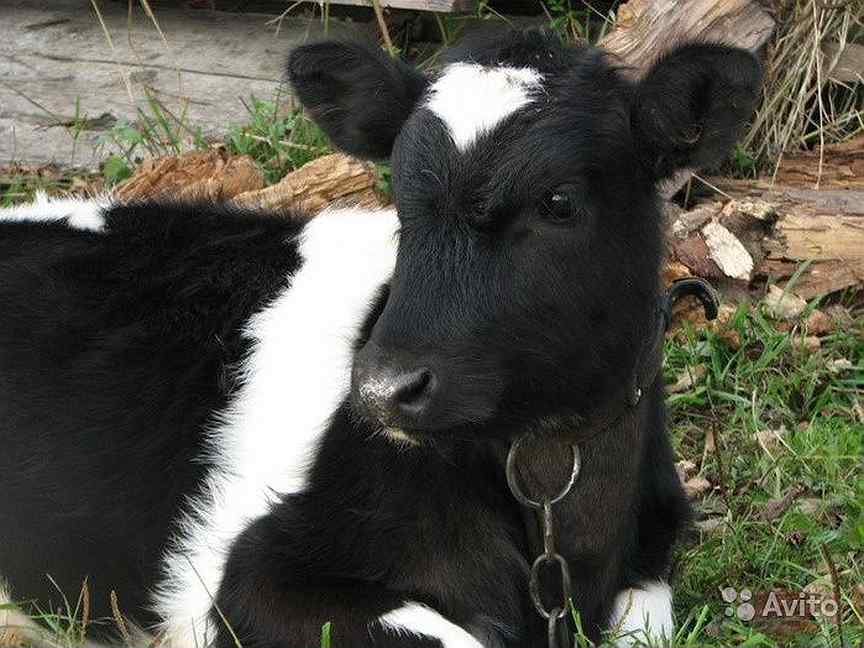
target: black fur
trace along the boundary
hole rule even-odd
[[[0,577],[9,580],[17,600],[38,601],[41,610],[56,610],[67,596],[73,606],[86,576],[91,590],[92,619],[110,618],[109,593],[115,589],[122,609],[144,626],[154,622],[145,605],[158,576],[161,556],[183,500],[196,490],[209,464],[201,460],[203,427],[225,406],[233,388],[232,366],[243,357],[246,345],[239,333],[249,316],[278,293],[299,263],[295,245],[284,245],[301,228],[295,221],[239,213],[211,205],[179,206],[146,204],[112,209],[105,234],[74,231],[62,224],[0,223],[0,513]]]
[[[318,644],[322,624],[332,622],[334,647],[437,647],[441,642],[386,633],[374,620],[410,600],[427,604],[492,648],[544,646],[543,628],[527,597],[528,542],[521,512],[507,491],[502,463],[509,439],[530,429],[554,444],[621,390],[650,334],[663,246],[655,183],[677,169],[720,161],[751,107],[761,71],[750,55],[718,46],[690,45],[666,56],[639,84],[627,80],[602,52],[587,48],[568,49],[541,32],[504,35],[453,55],[460,60],[534,67],[544,75],[543,93],[461,154],[450,144],[444,123],[419,103],[428,83],[416,70],[354,43],[320,43],[295,50],[287,67],[297,93],[337,145],[360,156],[391,157],[401,231],[396,271],[358,335],[353,394],[334,414],[302,494],[287,497],[238,537],[231,550],[216,603],[245,648],[307,648]],[[0,458],[0,500],[0,570],[25,597],[52,597],[41,574],[49,570],[71,592],[89,574],[103,613],[108,585],[145,624],[144,595],[182,497],[195,491],[208,465],[200,461],[202,427],[231,397],[231,368],[245,353],[240,328],[249,314],[274,296],[301,262],[291,240],[301,225],[217,208],[144,205],[113,210],[107,234],[90,235],[50,225],[0,225],[0,447],[11,450]],[[659,377],[638,406],[615,427],[582,444],[584,468],[574,493],[559,507],[560,547],[574,574],[574,601],[589,636],[599,640],[617,591],[669,575],[672,547],[689,515],[665,430],[662,384]],[[431,381],[422,408],[391,415],[371,406],[359,387],[370,371],[423,368]],[[557,482],[562,466],[539,458],[526,468],[525,481],[542,488]],[[420,443],[406,451],[375,432],[383,425],[398,426]],[[552,195],[569,199],[567,220],[549,207]],[[220,648],[235,644],[214,610]]]

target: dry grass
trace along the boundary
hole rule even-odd
[[[743,144],[754,158],[775,165],[785,151],[818,147],[848,139],[864,130],[864,93],[862,83],[844,84],[830,79],[831,72],[847,43],[864,38],[864,2],[859,0],[777,0],[776,12],[778,32],[769,52],[765,87],[761,104]],[[838,43],[836,51],[829,56],[824,49],[827,43]]]

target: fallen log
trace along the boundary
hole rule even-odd
[[[265,183],[264,178],[252,159],[247,156],[230,156],[224,148],[216,148],[203,151],[194,151],[177,156],[168,156],[144,161],[134,175],[115,189],[114,194],[123,201],[162,197],[174,200],[199,200],[222,201],[230,199],[242,193],[263,188]]]
[[[823,150],[817,148],[810,151],[787,153],[781,159],[774,180],[777,184],[792,187],[811,188],[821,188],[864,189],[864,134],[844,143],[825,146]]]
[[[670,229],[672,261],[687,267],[697,274],[714,279],[739,280],[747,283],[757,279],[768,279],[783,287],[796,274],[794,290],[801,298],[808,299],[864,284],[864,190],[815,190],[773,185],[767,182],[712,178],[711,182],[719,191],[725,203],[714,201],[677,215]],[[746,272],[748,256],[753,262],[751,272]],[[711,244],[712,235],[719,241]]]
[[[382,206],[383,202],[376,192],[375,187],[378,181],[373,165],[342,154],[332,154],[317,159],[288,174],[278,183],[266,188],[245,193],[234,198],[233,202],[244,207],[277,210],[289,208],[300,208],[314,213],[333,203],[342,203],[371,208]]]

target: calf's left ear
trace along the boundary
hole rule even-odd
[[[718,164],[730,151],[752,111],[762,82],[762,67],[754,56],[742,49],[710,44],[690,44],[675,49],[659,60],[638,84],[635,92],[631,121],[634,137],[641,157],[660,180],[683,168],[702,169]]]
[[[395,138],[425,89],[427,81],[421,73],[404,62],[388,57],[378,46],[352,41],[324,41],[299,47],[290,54],[288,62],[288,76],[297,96],[316,122],[338,148],[361,158],[384,159],[390,155]]]

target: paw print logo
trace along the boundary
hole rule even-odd
[[[731,587],[726,587],[721,590],[721,595],[724,602],[729,604],[725,609],[725,615],[728,617],[736,616],[739,620],[747,622],[751,621],[755,616],[756,612],[754,607],[750,601],[752,600],[752,592],[746,588],[739,591]],[[738,602],[737,606],[733,605]]]

